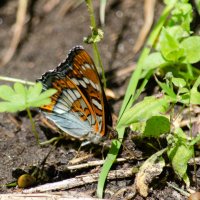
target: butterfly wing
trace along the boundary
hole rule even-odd
[[[51,104],[41,107],[42,111],[45,113],[46,117],[55,123],[60,129],[77,138],[87,139],[97,144],[101,137],[105,135],[106,131],[106,124],[111,125],[111,119],[110,112],[106,112],[108,108],[107,103],[103,89],[101,85],[100,79],[95,66],[91,58],[83,48],[84,47],[77,46],[70,51],[67,59],[62,63],[54,70],[46,73],[37,81],[41,81],[45,90],[51,88],[57,89],[57,93],[52,96],[51,100]]]

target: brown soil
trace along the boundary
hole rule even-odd
[[[11,61],[5,66],[0,69],[1,76],[7,76],[30,81],[34,81],[42,75],[46,71],[53,68],[66,57],[69,49],[76,45],[83,45],[88,52],[92,55],[92,47],[83,43],[83,37],[90,33],[90,24],[89,17],[85,3],[71,10],[64,15],[60,14],[65,2],[63,0],[49,12],[45,12],[46,0],[41,1],[31,1],[23,34],[24,34],[21,44]],[[116,95],[119,99],[110,103],[114,114],[118,114],[123,96],[131,73],[126,74],[123,76],[116,76],[116,72],[135,63],[138,55],[134,55],[132,50],[143,22],[143,1],[133,1],[127,0],[121,1],[113,0],[108,2],[106,13],[106,22],[103,28],[104,34],[104,39],[99,45],[102,58],[105,69],[108,74],[108,86]],[[37,145],[26,112],[14,114],[0,114],[0,153],[1,157],[0,168],[0,186],[16,180],[13,175],[17,173],[16,169],[30,170],[34,166],[39,166],[52,147],[51,145],[41,147]],[[49,182],[52,182],[91,172],[95,168],[83,169],[64,173],[65,167],[69,162],[77,153],[80,143],[79,141],[68,140],[60,145],[51,153],[46,162],[45,169],[51,174]],[[13,23],[14,25],[18,1],[12,0],[8,1],[1,1],[0,6],[0,57],[2,58],[8,47],[13,33]],[[149,196],[144,198],[136,194],[133,199],[187,199],[180,194],[157,179],[150,189]],[[119,189],[129,187],[127,190],[119,195],[118,199],[122,199],[131,194],[133,189],[134,177],[118,180],[108,181],[106,187],[105,198],[111,198]],[[33,110],[33,114],[37,124],[37,128],[40,134],[40,140],[43,141],[47,140],[46,133],[50,129],[45,128],[41,121],[40,114],[37,110]],[[89,160],[102,159],[101,151],[101,147],[97,147],[93,148],[90,146],[82,149],[79,153],[79,157],[86,155],[92,152],[97,154]],[[94,197],[97,184],[89,184],[82,187],[70,190],[72,191],[85,192]],[[115,165],[112,169],[125,169],[139,163],[137,161]],[[0,189],[2,193],[14,192],[16,189],[3,187]],[[94,1],[96,17],[98,20],[99,1]],[[162,5],[159,1],[155,8],[156,15],[161,12]],[[136,148],[131,139],[126,141],[130,148]],[[120,157],[124,156],[128,153],[122,151]],[[95,171],[101,171],[97,167]],[[173,177],[170,181],[175,181]]]

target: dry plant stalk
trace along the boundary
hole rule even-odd
[[[143,45],[148,34],[150,30],[153,23],[154,15],[154,10],[156,2],[156,0],[145,0],[144,7],[144,24],[139,34],[139,36],[133,48],[133,52],[136,53],[138,52]]]
[[[0,197],[1,200],[11,200],[9,199],[16,200],[29,200],[27,199],[36,200],[71,200],[82,200],[80,199],[89,200],[99,200],[101,199],[97,198],[90,197],[84,193],[78,192],[68,192],[62,191],[64,192],[45,193],[45,194],[43,193],[29,194],[9,193],[11,194],[1,194]]]
[[[52,11],[60,2],[60,0],[48,0],[43,7],[44,12],[48,13]]]
[[[77,0],[79,1],[75,0],[77,1],[71,0],[69,0],[67,1],[63,4],[61,8],[58,12],[58,17],[62,17],[66,15],[66,13],[67,13],[76,8],[83,3],[83,0]]]
[[[72,170],[86,168],[96,166],[103,165],[105,161],[103,160],[99,160],[101,161],[92,161],[85,163],[77,165],[67,166],[67,168],[68,170]],[[124,162],[128,160],[130,160],[130,158],[118,158],[116,161],[117,163]]]
[[[14,28],[13,38],[12,38],[10,46],[7,51],[3,57],[0,62],[0,67],[5,66],[12,58],[15,53],[16,50],[20,42],[21,37],[23,29],[23,25],[25,24],[26,13],[28,4],[28,0],[19,0],[17,13],[16,18],[16,22]]]
[[[44,192],[56,190],[59,190],[68,189],[81,186],[86,184],[91,183],[97,182],[99,177],[99,173],[92,173],[94,174],[89,174],[85,175],[77,176],[74,178],[69,179],[53,183],[50,183],[38,186],[34,188],[23,190],[23,193],[29,193]],[[127,168],[129,169],[123,169],[110,171],[107,179],[110,180],[122,178],[132,177],[134,175],[133,172],[132,168]]]

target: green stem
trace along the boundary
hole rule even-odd
[[[190,193],[186,192],[183,190],[168,182],[167,181],[167,185],[173,188],[181,193],[181,194],[186,196],[187,197],[191,196],[190,195]]]
[[[58,141],[65,138],[66,137],[62,135],[60,136],[51,138],[51,139],[40,143],[40,145],[45,145],[55,143],[53,142]]]
[[[101,58],[97,43],[94,42],[92,45],[93,45],[93,50],[95,59],[93,60],[98,61],[98,65],[96,66],[100,66],[102,72],[102,76],[104,87],[105,89],[106,87],[106,80],[105,73]],[[92,32],[92,36],[94,36],[93,34],[93,30],[94,30],[98,29],[97,28],[96,26],[96,22],[95,20],[93,7],[92,2],[91,0],[85,0],[86,2],[87,8],[88,6],[88,10],[90,17],[90,22],[92,29],[93,29]],[[95,64],[97,64],[96,62]]]
[[[27,85],[35,85],[35,83],[33,82],[27,81],[20,79],[12,78],[10,77],[0,76],[0,80],[12,82],[17,82]]]
[[[96,28],[96,24],[95,20],[93,7],[92,2],[91,0],[85,0],[87,5],[90,17],[91,26],[94,28]]]
[[[106,88],[106,84],[107,86],[106,81],[106,80],[104,68],[102,62],[99,50],[98,51],[98,47],[96,43],[93,43],[93,47],[95,52],[96,52],[96,55],[98,59],[98,61],[102,71],[102,76],[104,88]]]
[[[35,137],[38,144],[40,144],[39,137],[39,135],[36,129],[35,124],[33,120],[31,112],[29,108],[26,108],[28,115],[29,118],[31,123],[32,129],[33,132]]]

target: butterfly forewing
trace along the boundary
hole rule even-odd
[[[44,106],[41,108],[47,117],[51,120],[62,130],[75,137],[92,140],[95,142],[105,134],[106,128],[106,123],[111,126],[111,118],[109,112],[105,116],[105,111],[107,108],[107,103],[96,68],[91,58],[83,48],[78,46],[71,50],[66,60],[58,66],[55,70],[45,73],[39,81],[43,82],[44,89],[53,88],[57,89],[57,93],[52,96],[51,104]]]

